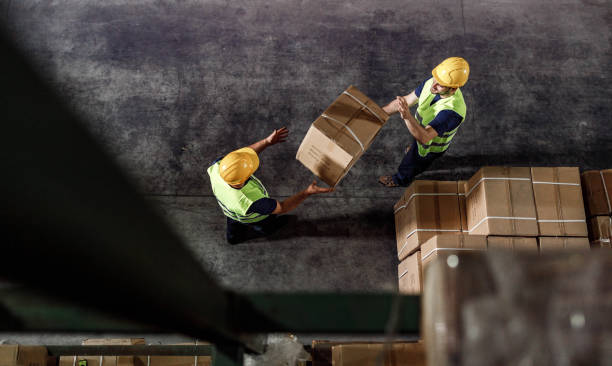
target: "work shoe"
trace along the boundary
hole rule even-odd
[[[399,185],[395,183],[392,177],[393,176],[380,176],[378,180],[379,183],[386,187],[399,187]]]

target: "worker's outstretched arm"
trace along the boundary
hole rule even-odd
[[[411,134],[422,144],[426,144],[438,135],[437,131],[430,126],[423,127],[415,118],[411,113],[409,109],[409,105],[403,98],[398,96],[396,100],[399,107],[399,112]]]
[[[400,97],[398,97],[392,101],[382,109],[387,113],[387,114],[392,115],[399,112],[399,107],[398,98]],[[411,93],[403,97],[401,97],[405,100],[409,107],[411,107],[415,105],[418,101],[418,97],[416,96],[415,91],[412,91]]]
[[[267,137],[249,146],[251,148],[256,151],[257,154],[261,153],[266,147],[279,143],[284,142],[287,138],[289,131],[286,127],[282,127],[281,129],[276,129]]]
[[[277,200],[277,205],[275,209],[271,214],[283,214],[288,212],[294,209],[298,206],[308,197],[314,194],[326,193],[330,192],[334,190],[334,188],[323,188],[316,185],[316,181],[313,181],[305,190],[301,191],[294,195],[288,198],[281,202]]]

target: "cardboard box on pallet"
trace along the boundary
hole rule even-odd
[[[399,292],[403,294],[421,294],[423,287],[423,281],[421,261],[421,252],[417,251],[403,260],[398,266],[398,284]]]
[[[596,216],[589,219],[589,239],[591,243],[591,247],[611,247],[612,229],[612,217],[608,216]]]
[[[6,345],[0,345],[0,365],[5,366],[47,366],[49,357],[47,349],[43,346]]]
[[[421,244],[437,234],[448,233],[460,234],[461,230],[461,225],[457,181],[450,181],[415,180],[406,190],[400,199],[394,206],[397,247],[398,251],[398,258],[402,260],[418,249]]]
[[[468,215],[467,221],[470,234],[513,236],[538,236],[538,227],[531,179],[530,168],[526,167],[483,167],[472,177],[468,181],[468,190],[466,194],[466,203]]]
[[[425,350],[422,342],[416,342],[412,343],[393,343],[387,344],[379,343],[338,345],[332,347],[332,362],[333,366],[363,366],[368,365],[403,366],[407,365],[416,366],[425,366]]]
[[[562,250],[590,250],[590,244],[588,238],[584,237],[583,238],[577,237],[538,237],[540,253],[548,253],[557,251]]]
[[[147,366],[147,356],[94,356],[96,355],[82,356],[77,355],[75,356],[61,356],[59,359],[59,366],[73,366],[78,365],[78,360],[86,360],[88,365],[103,366]],[[126,346],[133,345],[144,345],[145,343],[144,338],[112,339],[87,339],[82,342],[82,345],[89,345],[93,346],[97,345],[101,346],[108,345]]]
[[[376,136],[389,117],[382,108],[352,85],[346,90],[313,122],[297,152],[296,159],[327,184],[331,186],[336,186],[349,170],[369,147]]]
[[[592,170],[583,172],[581,176],[586,211],[587,217],[597,216],[601,215],[606,216],[612,214],[612,204],[610,195],[612,194],[612,169],[605,170]]]
[[[544,236],[572,236],[583,237],[587,236],[586,218],[580,181],[580,173],[578,167],[532,167],[531,172],[534,195],[538,221],[539,235]]]
[[[497,249],[502,250],[525,251],[532,251],[536,253],[538,252],[538,248],[537,239],[534,237],[510,237],[492,236],[488,236],[487,239],[487,247],[489,250],[493,250]]]

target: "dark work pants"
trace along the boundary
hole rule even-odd
[[[408,151],[403,158],[398,168],[397,173],[393,175],[393,181],[400,186],[409,186],[417,175],[425,171],[432,163],[436,159],[443,155],[444,153],[430,153],[425,157],[421,157],[418,153],[418,147],[415,140]]]
[[[265,220],[254,223],[244,224],[227,217],[227,222],[226,237],[229,244],[236,244],[247,240],[269,235],[275,232],[281,225],[279,218],[284,216],[269,215]]]

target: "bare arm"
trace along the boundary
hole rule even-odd
[[[409,108],[409,104],[401,97],[397,97],[396,101],[397,101],[399,111],[409,131],[414,137],[417,140],[422,144],[426,144],[438,135],[437,131],[430,126],[423,127],[415,118],[410,112]]]
[[[262,152],[266,147],[279,143],[284,142],[287,137],[289,132],[287,128],[283,127],[279,129],[276,129],[266,138],[254,143],[248,147],[252,148],[258,154]]]
[[[272,214],[281,214],[286,213],[294,209],[300,205],[303,201],[311,195],[316,194],[332,192],[335,188],[324,188],[316,186],[316,181],[313,181],[305,190],[301,191],[290,197],[281,202],[277,201],[277,205]]]
[[[387,114],[392,115],[399,112],[399,107],[398,98],[400,97],[398,97],[392,101],[382,109],[387,113]],[[403,97],[401,97],[405,100],[409,107],[411,107],[415,105],[418,101],[418,97],[416,96],[415,91],[412,91],[411,93]]]

